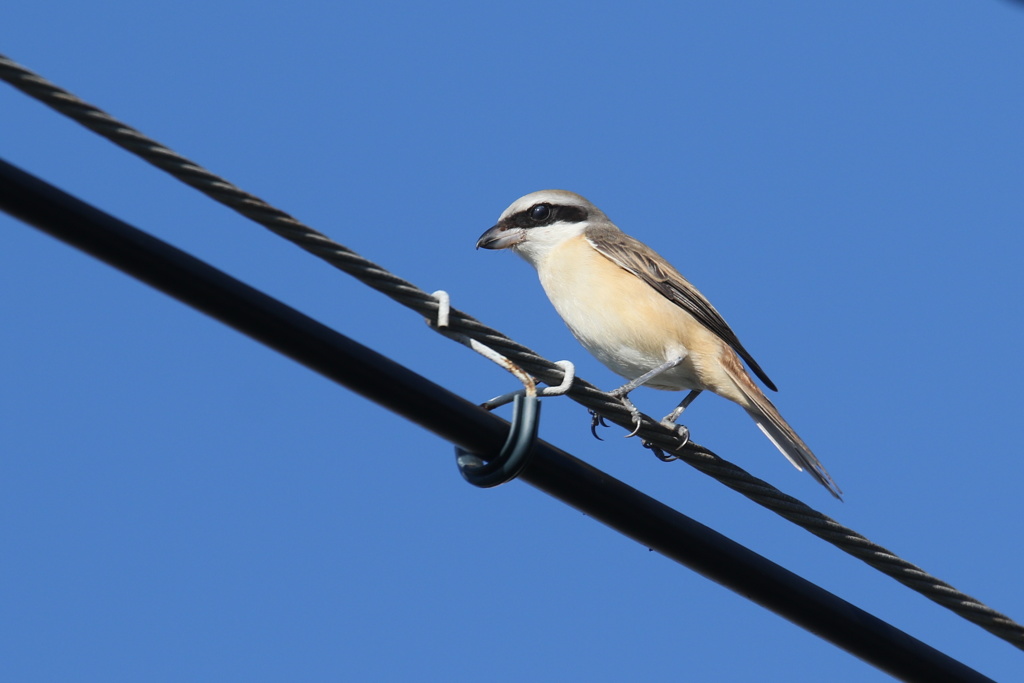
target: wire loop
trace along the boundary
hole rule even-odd
[[[477,455],[456,447],[456,461],[460,472],[466,481],[480,488],[491,488],[510,481],[518,476],[528,464],[537,435],[541,402],[538,397],[518,393],[513,400],[513,413],[508,436],[499,453],[487,462]]]

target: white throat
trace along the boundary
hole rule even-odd
[[[536,268],[539,268],[541,264],[555,248],[567,240],[581,235],[589,223],[585,221],[576,223],[557,223],[547,226],[528,229],[527,239],[512,247],[514,251]]]

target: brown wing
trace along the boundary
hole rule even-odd
[[[734,349],[769,389],[778,391],[775,385],[742,345],[735,334],[710,302],[674,268],[647,246],[613,227],[591,225],[585,230],[584,235],[590,244],[599,252],[622,268],[636,275],[665,297],[691,314],[702,324]]]

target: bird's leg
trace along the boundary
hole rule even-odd
[[[687,355],[683,354],[667,361],[616,389],[608,393],[621,400],[630,412],[635,427],[633,432],[629,434],[627,438],[635,435],[639,429],[642,423],[640,411],[628,398],[628,394],[635,389],[643,385],[655,377],[680,364]],[[596,435],[596,427],[599,423],[599,419],[595,413],[591,431]]]
[[[673,424],[698,395],[703,391],[696,389],[690,391],[673,411],[664,418],[662,419],[661,423],[665,425],[669,425]]]
[[[624,398],[633,390],[645,384],[653,378],[678,365],[685,359],[686,354],[683,354],[667,361],[620,387],[609,393],[619,398]]]

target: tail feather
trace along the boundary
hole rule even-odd
[[[842,492],[821,463],[809,448],[782,417],[773,404],[758,390],[759,395],[751,396],[747,391],[751,404],[747,411],[761,430],[788,460],[799,470],[805,469],[820,483],[824,486],[838,499],[842,500]]]
[[[821,463],[809,448],[782,417],[778,410],[735,361],[740,373],[730,372],[733,382],[747,400],[745,408],[760,429],[787,459],[799,470],[806,470],[838,499],[842,500],[842,492]]]

